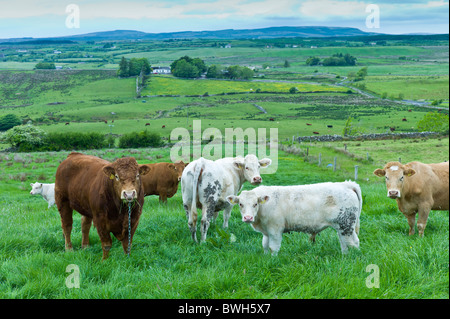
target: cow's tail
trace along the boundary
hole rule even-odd
[[[359,234],[360,224],[360,215],[362,211],[362,205],[363,203],[361,190],[359,185],[355,182],[350,181],[346,181],[345,183],[349,189],[350,189],[355,192],[355,193],[357,196],[359,204],[358,215],[357,213],[356,221],[355,230],[357,234]]]
[[[198,161],[194,169],[194,174],[192,190],[192,197],[191,214],[196,213],[197,209],[196,202],[197,204],[197,202],[198,182],[201,174],[204,168],[204,164],[203,157],[201,157]]]

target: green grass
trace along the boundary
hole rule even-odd
[[[317,85],[305,83],[287,83],[248,81],[205,80],[189,80],[163,76],[153,76],[147,88],[143,90],[142,95],[202,95],[206,93],[211,94],[217,94],[235,92],[243,93],[246,92],[256,92],[258,89],[262,91],[288,93],[291,87],[296,87],[299,92],[309,92],[313,91],[326,92],[346,92],[348,89],[340,87],[324,85]]]
[[[0,163],[2,192],[0,196],[0,298],[230,298],[327,298],[331,299],[352,298],[378,298],[397,299],[448,298],[448,212],[431,212],[424,239],[407,235],[408,227],[406,220],[398,211],[395,202],[385,197],[384,182],[360,182],[364,198],[360,236],[361,250],[351,250],[348,255],[341,255],[338,239],[334,229],[326,229],[318,236],[314,246],[310,243],[307,235],[298,233],[284,234],[281,250],[276,258],[264,254],[261,245],[261,235],[242,222],[237,208],[233,209],[228,231],[236,236],[236,241],[231,243],[220,235],[222,215],[210,229],[207,237],[216,239],[216,243],[194,244],[191,239],[179,192],[164,205],[160,205],[156,196],[146,198],[143,213],[135,237],[130,257],[124,256],[120,243],[114,239],[109,260],[101,262],[101,245],[95,229],[90,234],[91,247],[81,251],[80,215],[75,212],[72,236],[75,251],[65,252],[59,215],[55,207],[48,210],[44,199],[29,195],[29,182],[34,182],[39,175],[45,175],[45,181],[51,182],[58,164],[68,152],[59,153],[3,154]],[[343,180],[342,172],[335,174],[297,156],[280,152],[278,172],[272,175],[263,175],[265,185],[299,184]],[[130,151],[116,150],[88,151],[110,160],[128,154],[136,157],[140,163],[168,160],[168,149],[143,149]],[[80,270],[80,289],[66,288],[66,266],[76,264]],[[374,264],[380,268],[380,288],[367,288],[365,282],[370,273],[366,272],[366,266]],[[22,172],[27,172],[23,181],[13,179]],[[357,163],[349,159],[349,166]],[[245,185],[245,189],[251,189],[251,185]]]
[[[422,99],[431,100],[448,99],[449,95],[448,86],[449,88],[449,77],[448,76],[395,76],[397,77],[389,76],[369,76],[362,82],[367,87],[365,88],[380,95],[387,93],[389,98],[392,96],[396,98],[401,94],[403,95],[405,99],[416,100]]]

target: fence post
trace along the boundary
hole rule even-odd
[[[321,152],[320,154],[319,152],[319,157],[318,166],[321,166],[322,156]]]
[[[335,173],[336,169],[337,157],[334,157],[334,163],[333,170]]]
[[[401,158],[400,156],[398,161],[399,161],[400,164],[401,162]]]
[[[355,165],[355,182],[358,178],[358,165]]]

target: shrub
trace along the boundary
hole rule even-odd
[[[12,114],[8,114],[0,118],[0,131],[6,131],[14,127],[15,126],[22,124],[22,122],[16,115]]]
[[[30,124],[25,125],[19,125],[12,128],[7,131],[1,135],[0,140],[4,143],[10,144],[12,147],[21,149],[23,147],[28,147],[32,148],[41,146],[44,142],[44,140],[46,133],[42,130]]]
[[[54,132],[56,133],[49,133],[44,140],[44,144],[40,147],[39,151],[50,151],[73,150],[99,149],[107,146],[106,140],[104,135],[99,133],[94,132],[82,133],[78,132],[60,133]]]
[[[129,148],[150,147],[157,147],[161,146],[162,142],[159,134],[155,133],[149,133],[146,129],[145,131],[128,133],[120,137],[119,142],[119,148]]]
[[[449,128],[449,116],[446,114],[435,112],[429,112],[419,121],[417,127],[420,132],[426,131],[435,132],[447,132],[448,134]]]

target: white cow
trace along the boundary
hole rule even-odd
[[[263,234],[262,244],[265,252],[271,251],[272,255],[276,255],[280,249],[283,233],[293,231],[309,233],[314,242],[315,235],[327,227],[331,227],[337,230],[342,252],[346,254],[348,245],[359,248],[359,241],[358,237],[362,202],[361,191],[358,184],[350,181],[339,183],[324,183],[295,186],[261,186],[249,191],[244,191],[238,196],[231,195],[226,198],[232,204],[239,204],[240,211],[242,216],[242,221],[251,224],[254,229]]]
[[[31,195],[35,195],[40,194],[48,203],[48,208],[49,208],[55,204],[55,183],[48,184],[36,182],[35,184],[31,183],[32,190],[30,192]]]
[[[268,157],[260,160],[254,155],[248,155],[244,158],[240,157],[232,158],[225,158],[213,161],[201,158],[190,163],[184,170],[181,178],[181,182],[183,205],[188,219],[188,223],[193,240],[197,242],[196,232],[197,212],[197,206],[202,209],[201,230],[201,241],[206,240],[207,231],[209,227],[210,221],[216,219],[219,211],[224,210],[223,215],[224,220],[223,225],[224,229],[228,227],[228,222],[232,209],[232,205],[227,202],[226,197],[237,194],[245,181],[249,181],[251,184],[256,185],[261,183],[260,168],[269,166],[272,162]]]

